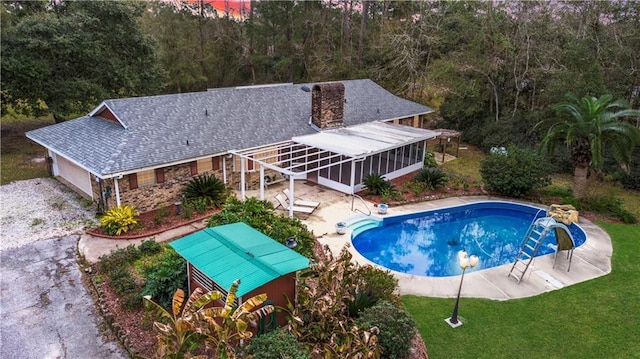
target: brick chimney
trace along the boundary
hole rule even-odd
[[[344,125],[344,98],[345,88],[343,83],[338,82],[334,83],[317,84],[313,86],[312,93],[312,123],[320,129],[324,129],[342,126]]]

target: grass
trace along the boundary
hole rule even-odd
[[[1,153],[0,170],[0,184],[3,185],[18,180],[30,179],[49,176],[46,161],[46,150],[41,146],[26,138],[24,132],[55,123],[50,119],[32,119],[10,120],[3,119],[1,127],[1,138],[0,149]]]
[[[640,268],[640,226],[616,224],[598,222],[611,236],[613,244],[612,272],[606,276],[534,297],[501,302],[483,299],[462,298],[460,304],[460,316],[465,318],[465,325],[453,330],[443,320],[451,315],[455,299],[404,296],[403,300],[407,310],[415,320],[431,358],[633,358],[638,358],[640,351],[640,299],[640,283],[637,279]]]
[[[445,163],[441,167],[446,173],[453,173],[461,177],[470,178],[479,183],[483,181],[480,175],[480,164],[484,155],[482,151],[473,146],[462,144],[460,146],[467,149],[460,149],[458,152],[458,158],[452,161]],[[439,155],[436,152],[436,157]]]

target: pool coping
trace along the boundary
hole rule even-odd
[[[502,300],[530,297],[596,278],[611,273],[612,241],[606,232],[588,220],[581,217],[578,223],[587,234],[587,238],[584,244],[574,250],[571,271],[567,273],[568,261],[563,251],[559,255],[554,269],[554,254],[543,255],[535,258],[520,284],[513,278],[507,276],[513,264],[507,264],[492,268],[468,271],[465,275],[461,296]],[[410,294],[424,296],[449,298],[456,296],[460,282],[460,276],[440,277],[427,277],[391,271],[398,280],[400,294]],[[535,203],[485,196],[476,196],[472,197],[457,197],[391,207],[386,216],[396,215],[486,201],[497,201],[521,203],[540,208],[546,207]],[[319,243],[329,246],[336,255],[346,245],[353,256],[353,260],[361,265],[368,264],[378,266],[361,255],[351,244],[351,230],[342,235],[324,227],[324,233],[319,234]],[[344,220],[353,215],[339,211],[333,211],[331,218],[342,214],[342,218],[337,218],[333,223]],[[326,223],[330,218],[323,218]]]

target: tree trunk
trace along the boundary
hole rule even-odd
[[[368,16],[369,10],[369,2],[366,0],[364,0],[362,6],[362,13],[360,30],[358,46],[357,63],[359,70],[362,70],[363,64],[364,40],[365,40],[367,23]]]
[[[587,193],[588,184],[587,181],[587,177],[588,167],[584,167],[576,166],[574,170],[573,196],[577,199],[581,199],[585,197]]]

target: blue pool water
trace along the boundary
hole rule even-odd
[[[459,275],[461,270],[457,263],[457,252],[464,248],[470,255],[474,254],[480,257],[480,262],[473,270],[485,269],[514,262],[523,239],[533,219],[544,217],[546,212],[532,206],[506,202],[488,201],[386,218],[381,222],[381,226],[366,230],[360,233],[354,230],[353,246],[365,257],[375,263],[395,271],[417,275],[440,277]],[[551,232],[538,250],[537,256],[555,252],[550,245],[555,244],[555,235]],[[586,234],[578,225],[572,224],[569,228],[576,243],[576,247],[582,245],[586,239]]]

